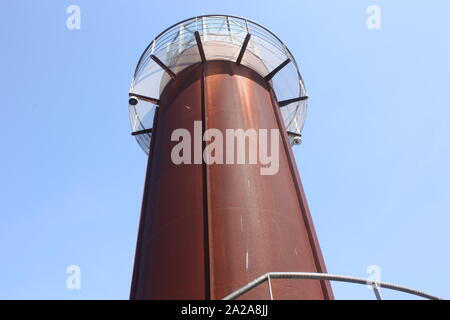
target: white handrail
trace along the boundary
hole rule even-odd
[[[368,285],[370,285],[374,288],[374,292],[378,300],[381,300],[381,295],[378,288],[384,288],[403,292],[432,300],[442,300],[438,297],[418,290],[412,289],[407,287],[385,282],[373,282],[367,279],[347,276],[319,273],[295,272],[270,272],[261,276],[244,286],[223,298],[223,300],[230,300],[238,298],[247,292],[258,286],[262,283],[271,279],[305,279],[324,280],[346,282]]]

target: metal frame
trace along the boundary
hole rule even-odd
[[[233,43],[232,32],[239,34],[239,41],[233,44],[239,49],[235,63],[239,65],[246,64],[244,57],[247,51],[253,52],[254,41],[267,43],[272,48],[271,54],[280,59],[270,62],[276,65],[279,61],[284,61],[274,68],[272,64],[266,65],[268,74],[264,73],[260,75],[268,82],[269,86],[277,85],[277,82],[286,80],[272,79],[278,72],[291,63],[288,72],[295,73],[299,84],[293,82],[298,97],[278,102],[280,107],[298,102],[297,110],[306,109],[308,105],[300,103],[306,95],[306,90],[295,59],[284,43],[272,32],[260,24],[239,16],[219,14],[208,14],[185,19],[170,26],[161,32],[150,42],[141,55],[135,69],[129,96],[140,100],[149,102],[156,105],[160,104],[160,98],[157,92],[148,93],[144,90],[135,92],[134,85],[136,79],[147,64],[155,64],[174,80],[179,72],[184,71],[173,67],[170,60],[165,61],[167,53],[172,51],[171,47],[163,49],[165,45],[170,44],[172,38],[181,37],[177,41],[184,38],[187,33],[194,35],[195,40],[190,38],[189,45],[197,46],[201,64],[206,64],[208,60],[205,44],[208,40],[206,36],[216,28],[228,30],[231,43]],[[148,153],[149,144],[148,140],[141,145],[141,137],[137,135],[138,142],[144,151]],[[289,113],[283,121],[285,125],[292,122],[292,118],[297,116],[293,113]],[[130,116],[140,118],[139,114],[130,110]],[[132,127],[133,135],[141,129]],[[303,123],[298,128],[300,135]],[[227,61],[234,61],[231,55]],[[145,97],[146,93],[155,97]],[[269,61],[261,58],[265,64]],[[238,46],[242,38],[242,43]],[[181,46],[181,42],[177,45]]]
[[[292,136],[299,137],[301,138],[302,136],[303,135],[295,132],[289,131],[287,131],[288,136]]]
[[[288,64],[291,62],[291,59],[289,58],[287,59],[274,69],[264,78],[266,81],[270,81],[276,74]]]
[[[210,14],[206,15],[203,15],[191,17],[180,21],[172,25],[165,29],[157,35],[151,43],[146,47],[141,56],[136,66],[134,75],[136,76],[139,66],[145,55],[145,54],[149,48],[155,45],[156,40],[162,36],[168,31],[178,25],[188,21],[193,20],[201,19],[205,17],[221,17],[234,18],[238,19],[243,20],[247,23],[249,22],[261,28],[272,36],[281,43],[286,51],[292,58],[295,65],[297,65],[295,59],[292,54],[278,36],[277,36],[271,31],[262,25],[254,21],[247,19],[243,17],[233,15],[215,14]]]
[[[283,107],[290,104],[295,102],[307,100],[310,97],[306,96],[302,96],[304,97],[299,97],[291,99],[289,99],[281,101],[278,102],[279,106],[279,107]]]
[[[206,63],[207,62],[204,50],[200,36],[199,32],[197,31],[194,32],[195,37],[199,52],[202,62],[202,63]]]
[[[176,74],[167,66],[156,56],[152,54],[150,56],[163,70],[167,72],[172,79],[176,79]]]
[[[246,51],[250,38],[251,38],[251,34],[249,33],[247,33],[247,34],[242,45],[240,52],[236,61],[236,64],[240,65],[243,57]]]
[[[419,290],[413,289],[407,287],[385,282],[373,282],[367,279],[354,277],[321,273],[293,272],[268,272],[244,286],[223,298],[223,300],[232,300],[238,298],[268,280],[269,294],[270,299],[273,300],[272,289],[270,279],[299,279],[322,280],[346,282],[373,286],[372,287],[377,300],[382,300],[382,297],[379,288],[384,288],[399,291],[432,300],[442,300],[440,297],[429,294]]]
[[[146,129],[138,131],[132,132],[131,135],[134,136],[144,134],[152,133],[152,128],[148,128],[150,129]]]

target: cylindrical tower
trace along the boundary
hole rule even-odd
[[[307,95],[294,58],[280,40],[264,27],[243,18],[220,15],[208,15],[185,20],[163,31],[146,49],[138,63],[130,90],[130,112],[133,134],[145,152],[149,155],[130,299],[220,299],[267,272],[305,271],[325,273],[325,267],[291,148],[300,142],[306,107]],[[332,289],[327,281],[275,279],[271,282],[273,296],[277,299],[333,299]],[[260,287],[243,296],[244,299],[268,299],[267,288]]]

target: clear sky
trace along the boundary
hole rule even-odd
[[[182,19],[201,14],[220,13],[243,16],[265,25],[281,38],[290,49],[300,66],[310,97],[303,144],[294,150],[329,273],[366,277],[367,266],[378,265],[381,270],[381,280],[406,285],[450,299],[450,259],[448,247],[450,240],[450,113],[449,93],[450,73],[450,2],[445,0],[249,1],[65,1],[0,1],[0,87],[2,112],[0,118],[0,299],[128,299],[147,158],[130,134],[127,95],[133,71],[144,48],[163,29]],[[373,298],[372,292],[364,286],[333,284],[336,298]],[[81,290],[69,290],[66,286],[66,267],[77,264],[81,269]],[[81,8],[81,30],[68,30],[66,8],[73,3]],[[380,30],[369,30],[366,25],[368,5],[379,5],[382,14]],[[385,298],[406,297],[383,290]]]

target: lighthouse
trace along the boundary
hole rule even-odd
[[[183,20],[162,31],[145,49],[135,69],[129,93],[129,106],[132,134],[148,157],[130,298],[135,299],[221,299],[258,277],[269,272],[303,272],[326,273],[326,268],[293,154],[292,148],[301,143],[308,97],[296,60],[281,40],[262,25],[244,18],[227,15],[203,15]],[[272,279],[271,290],[278,299],[333,299],[332,287],[325,280]],[[242,295],[239,299],[268,299],[267,287],[261,286]]]

